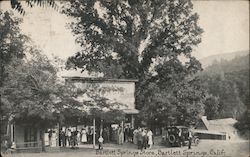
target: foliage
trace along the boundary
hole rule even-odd
[[[192,118],[196,118],[203,112],[203,92],[195,85],[197,81],[193,75],[202,68],[200,64],[191,54],[194,46],[198,45],[201,41],[201,34],[203,31],[197,24],[198,18],[198,14],[192,11],[193,6],[190,0],[173,0],[167,1],[163,0],[115,1],[101,1],[78,0],[71,1],[64,6],[63,12],[67,15],[74,17],[76,19],[70,25],[72,31],[76,36],[76,42],[82,46],[82,51],[77,52],[76,54],[68,59],[67,68],[78,68],[92,72],[100,72],[104,74],[104,77],[123,78],[131,78],[139,80],[136,86],[136,102],[137,108],[142,109],[141,113],[148,122],[156,119],[160,122],[163,122],[172,116],[176,122],[180,114],[190,122]],[[180,57],[184,57],[185,63],[181,61]]]
[[[201,41],[200,36],[202,29],[197,25],[198,15],[192,12],[192,4],[189,0],[181,1],[163,1],[158,0],[152,1],[138,1],[131,4],[132,1],[70,1],[69,5],[64,8],[64,13],[73,17],[77,20],[70,25],[73,32],[77,37],[76,42],[80,44],[83,48],[82,52],[78,52],[74,57],[69,58],[69,62],[74,64],[75,66],[84,70],[103,72],[107,77],[130,78],[138,78],[146,74],[154,58],[164,57],[165,58],[175,58],[181,54],[189,58],[191,57],[192,47]],[[145,47],[142,49],[142,43],[145,43]]]
[[[210,66],[205,69],[199,76],[203,83],[205,89],[211,94],[219,98],[216,101],[212,99],[208,100],[211,101],[206,103],[206,115],[210,116],[211,119],[218,118],[223,118],[232,117],[237,119],[238,121],[235,126],[239,131],[242,136],[249,139],[249,129],[250,125],[249,120],[249,108],[250,110],[249,101],[249,55],[245,56],[237,57],[229,61],[223,60],[215,62]]]
[[[57,6],[54,0],[28,0],[24,1],[26,2],[28,6],[32,8],[34,5],[41,6],[51,6],[51,7],[56,9],[57,7]],[[10,0],[11,5],[12,9],[17,10],[19,13],[24,15],[25,13],[25,9],[24,9],[22,4],[21,4],[20,0]]]
[[[219,104],[220,106],[219,101],[219,97],[216,97],[212,95],[208,95],[204,104],[205,104],[205,115],[206,115],[208,120],[215,119],[219,118],[219,106],[220,108]]]
[[[28,42],[28,37],[20,33],[19,24],[20,26],[21,19],[13,17],[13,14],[8,12],[4,12],[0,11],[0,86],[1,90],[3,88],[3,84],[8,78],[8,72],[6,72],[10,63],[12,62],[13,58],[15,58],[22,59],[25,55],[24,51],[27,49],[27,44],[26,46],[25,42]],[[1,105],[0,116],[1,120],[4,118],[8,117],[6,114],[5,110],[10,110],[9,106],[3,106],[2,93],[1,94],[1,99],[0,101]]]
[[[3,106],[9,106],[9,113],[6,109],[4,112],[9,114],[9,116],[14,116],[15,120],[20,120],[29,121],[33,123],[38,125],[45,124],[49,124],[49,122],[53,122],[58,121],[56,114],[60,112],[63,108],[63,106],[67,105],[69,102],[72,103],[72,100],[70,92],[71,90],[62,84],[58,83],[57,76],[56,77],[57,72],[56,68],[51,64],[47,58],[35,50],[31,50],[33,54],[32,55],[31,59],[27,60],[13,59],[12,60],[11,64],[9,64],[6,70],[8,74],[8,80],[5,80],[1,89],[1,101],[3,102]]]
[[[239,131],[240,134],[243,138],[250,139],[250,133],[249,135],[250,125],[249,121],[250,117],[250,110],[246,111],[240,116],[240,117],[238,121],[235,125],[235,126]]]
[[[28,37],[20,33],[19,24],[20,26],[21,20],[21,19],[13,17],[13,14],[8,12],[4,12],[0,11],[0,63],[1,67],[0,72],[0,79],[1,81],[5,79],[6,75],[4,71],[5,70],[5,66],[10,62],[13,57],[22,58],[24,57],[24,52],[27,46],[24,43],[28,41]]]
[[[168,88],[170,86],[163,86],[154,84],[156,83],[151,83],[147,89],[144,94],[144,100],[142,100],[145,104],[141,110],[141,118],[147,121],[149,126],[153,126],[153,125],[157,126],[176,125],[183,125],[187,126],[191,124],[196,123],[200,116],[204,114],[204,104],[206,99],[205,97],[206,93],[196,81],[199,81],[194,79],[195,80],[185,80],[181,82],[177,83],[175,81],[175,86]]]
[[[108,103],[109,100],[99,95],[98,91],[104,92],[111,89],[103,89],[100,87],[87,87],[85,90],[70,83],[65,84],[64,81],[59,80],[57,76],[58,69],[51,62],[47,57],[43,55],[37,50],[31,49],[30,59],[23,60],[17,59],[12,61],[7,68],[8,76],[8,80],[5,81],[1,90],[3,106],[4,112],[9,114],[9,117],[13,116],[17,122],[23,122],[46,127],[52,126],[58,123],[65,123],[76,122],[78,118],[85,117],[93,113],[88,112],[88,108],[96,109],[105,107],[108,109],[112,107],[112,104]],[[85,94],[88,95],[91,100],[81,100],[78,98]],[[93,116],[98,117],[101,113],[100,113]],[[104,111],[102,114],[105,115]]]
[[[244,112],[249,106],[249,55],[247,56],[237,57],[231,61],[227,61],[223,60],[220,62],[216,62],[203,71],[199,76],[203,82],[204,88],[208,90],[208,92],[215,96],[219,98],[219,103],[217,108],[217,112],[219,112],[218,118],[232,117],[236,118],[240,118]],[[207,106],[212,110],[213,106]]]

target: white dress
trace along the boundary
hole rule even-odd
[[[152,138],[153,134],[151,130],[149,130],[147,134],[148,138],[148,143],[149,145],[153,145],[153,139]]]
[[[82,130],[81,134],[82,134],[81,138],[81,142],[84,142],[82,143],[87,142],[87,138],[86,131],[84,130]]]

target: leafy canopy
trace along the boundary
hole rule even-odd
[[[58,7],[55,2],[55,0],[26,0],[25,2],[28,6],[32,8],[34,5],[41,6],[39,7],[44,6],[42,7],[46,6],[49,6],[53,8],[57,9]],[[22,3],[21,5],[21,0],[10,0],[11,5],[12,9],[17,10],[19,13],[24,15],[25,13],[25,8],[24,10]]]
[[[193,47],[201,42],[201,36],[202,30],[197,24],[198,14],[192,12],[193,5],[190,0],[172,0],[168,1],[162,0],[117,1],[119,0],[110,1],[106,0],[102,1],[77,0],[71,1],[65,5],[63,12],[75,18],[75,21],[70,24],[72,31],[77,37],[76,42],[82,46],[83,50],[74,56],[69,58],[68,62],[69,68],[73,62],[74,67],[80,68],[84,70],[102,72],[106,77],[129,78],[140,78],[146,74],[156,59],[171,59],[178,60],[178,56],[183,55],[189,59],[193,59],[191,55]]]
[[[203,113],[204,93],[200,88],[197,80],[194,76],[195,73],[201,70],[201,65],[197,59],[191,55],[193,48],[201,42],[201,35],[203,31],[198,24],[198,14],[193,12],[193,6],[190,0],[140,0],[136,1],[132,0],[126,0],[122,1],[114,0],[113,1],[107,0],[102,1],[94,0],[77,0],[66,3],[63,10],[65,14],[73,17],[74,21],[69,25],[76,37],[76,42],[82,46],[82,50],[78,52],[67,60],[67,68],[78,68],[92,72],[100,72],[104,74],[104,77],[123,78],[135,78],[139,80],[136,86],[136,102],[137,108],[141,109],[141,116],[149,123],[153,123],[158,122],[166,124],[168,120],[178,121],[179,117],[186,118],[188,123]]]

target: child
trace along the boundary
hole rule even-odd
[[[99,144],[99,149],[103,149],[103,142],[104,140],[102,136],[100,136],[98,140]]]

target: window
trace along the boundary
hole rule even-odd
[[[30,127],[32,126],[28,127],[29,126],[25,127],[24,132],[24,142],[26,143],[25,146],[28,147],[33,147],[37,146],[37,129]]]

